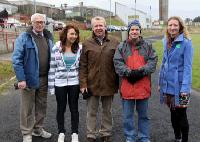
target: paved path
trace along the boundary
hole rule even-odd
[[[0,54],[0,61],[11,61],[11,59],[12,53],[8,53],[4,54]]]
[[[21,142],[22,138],[19,127],[19,113],[20,99],[19,92],[14,90],[10,85],[10,89],[0,95],[0,142]],[[155,73],[153,77],[153,81],[152,96],[149,101],[149,114],[151,125],[151,142],[172,142],[173,137],[173,133],[170,122],[170,118],[169,111],[167,107],[159,104],[159,97],[156,91],[157,73]],[[200,94],[196,92],[192,92],[191,104],[188,110],[188,115],[190,126],[189,142],[200,142],[200,109]],[[35,138],[34,136],[33,142],[56,142],[57,138],[57,126],[55,117],[56,115],[56,105],[54,96],[49,96],[48,101],[47,118],[44,125],[47,130],[53,133],[53,137],[49,140],[45,140],[41,138]],[[121,101],[119,95],[116,95],[113,106],[114,127],[113,128],[113,142],[124,142],[123,130],[122,125],[122,110]],[[85,138],[85,129],[86,101],[82,100],[82,96],[80,96],[79,106],[80,118],[80,123],[79,132],[80,142],[84,142]],[[66,142],[70,142],[70,118],[69,109],[67,109],[66,117],[65,122],[67,132],[66,135]]]

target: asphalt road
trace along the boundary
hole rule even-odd
[[[0,54],[0,61],[11,61],[11,59],[12,53],[8,53],[4,54]],[[1,47],[1,46],[0,45],[0,47]]]
[[[13,89],[12,85],[10,85],[10,89],[0,94],[0,142],[22,142],[22,136],[20,132],[19,125],[19,115],[20,97],[19,92]],[[173,138],[174,138],[172,129],[171,127],[169,109],[164,105],[160,105],[159,100],[159,96],[156,91],[157,81],[157,71],[152,78],[153,85],[152,86],[152,95],[149,101],[149,116],[151,124],[151,142],[172,142]],[[189,142],[200,142],[200,134],[199,136],[200,130],[200,94],[197,92],[193,92],[192,94],[190,107],[188,109],[188,117],[190,125]],[[48,102],[47,117],[44,124],[46,130],[53,133],[53,137],[47,140],[40,138],[33,137],[33,142],[57,142],[57,126],[55,117],[56,115],[56,104],[54,96],[48,96]],[[113,108],[113,142],[124,142],[123,130],[122,123],[122,110],[121,101],[119,95],[116,95],[114,99]],[[79,134],[80,142],[84,142],[85,138],[86,131],[85,127],[86,105],[86,101],[82,100],[82,96],[80,96],[79,106],[80,118]],[[66,135],[66,142],[70,142],[70,118],[69,109],[67,109],[65,122],[66,130],[67,130]]]

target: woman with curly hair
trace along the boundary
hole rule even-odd
[[[175,142],[188,142],[189,125],[188,122],[186,110],[189,103],[190,97],[191,88],[192,80],[192,64],[193,52],[192,43],[189,37],[188,32],[181,18],[176,16],[168,18],[166,35],[163,41],[164,52],[160,71],[159,80],[159,88],[161,99],[161,103],[165,103],[170,108],[171,116],[171,121],[175,136]]]

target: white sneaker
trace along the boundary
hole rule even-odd
[[[40,133],[39,134],[33,131],[32,134],[34,136],[39,136],[43,138],[49,138],[53,135],[52,134],[48,132],[43,129],[42,129]]]
[[[58,142],[64,142],[65,136],[65,134],[64,133],[60,133],[58,137]]]
[[[79,142],[78,138],[78,134],[77,133],[73,133],[71,136],[71,142]]]
[[[175,142],[181,142],[181,139],[175,139]]]
[[[23,142],[32,142],[32,136],[30,135],[24,135],[23,138]]]

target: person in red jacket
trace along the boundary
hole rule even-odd
[[[155,52],[152,47],[152,44],[144,40],[141,35],[141,26],[138,20],[133,20],[128,26],[128,37],[126,40],[119,44],[114,56],[114,64],[116,72],[120,78],[120,92],[122,97],[123,113],[123,117],[124,133],[126,138],[126,142],[136,142],[137,139],[140,142],[150,142],[149,133],[149,120],[147,112],[148,110],[148,99],[151,93],[151,74],[155,71],[157,62],[157,56]],[[138,113],[138,133],[134,127],[134,110],[135,106]]]

